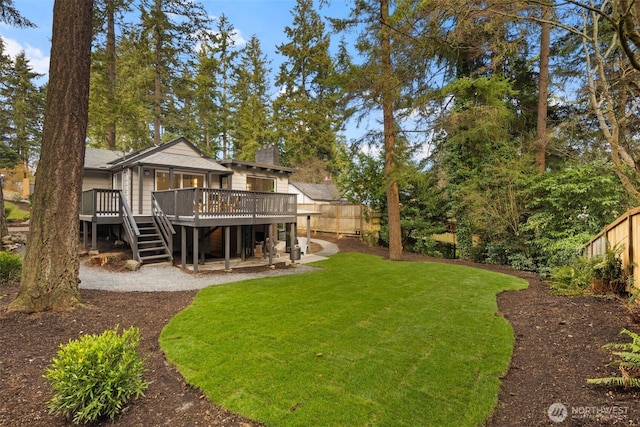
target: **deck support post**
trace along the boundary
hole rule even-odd
[[[246,258],[246,230],[244,225],[239,226],[240,231],[239,234],[240,238],[239,239],[240,243],[241,261],[245,262]]]
[[[196,273],[198,272],[199,252],[198,243],[199,235],[199,231],[198,227],[193,227],[193,272]]]
[[[273,247],[272,230],[272,226],[270,223],[267,227],[267,234],[266,245],[265,245],[268,252],[268,259],[269,261],[268,266],[271,267],[273,266]]]
[[[92,243],[91,250],[97,250],[97,223],[98,222],[94,221],[92,223]]]
[[[185,269],[186,267],[187,248],[187,244],[186,227],[185,226],[181,226],[181,265],[182,269]]]
[[[230,226],[225,226],[224,229],[224,240],[225,262],[225,270],[229,271],[230,269]]]
[[[144,184],[144,179],[143,168],[140,164],[138,167],[138,214],[143,214],[143,204]]]
[[[307,215],[307,245],[305,249],[305,254],[310,254],[311,252],[310,247],[311,249],[311,226],[310,228],[311,222],[311,215]]]
[[[295,249],[297,237],[297,227],[295,222],[291,223],[290,224],[290,257],[291,262],[295,264],[296,261],[295,256]]]
[[[88,229],[86,221],[81,221],[82,230],[83,240],[83,249],[86,249],[87,245],[88,231]]]

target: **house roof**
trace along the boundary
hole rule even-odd
[[[214,160],[207,157],[194,145],[185,138],[181,137],[166,143],[150,147],[134,152],[125,154],[110,150],[87,148],[85,156],[85,169],[117,171],[122,168],[139,165],[145,165],[159,167],[175,167],[183,169],[204,170],[217,172],[223,175],[232,174],[231,170],[221,165]],[[193,156],[171,153],[167,153],[165,150],[179,143],[185,144],[193,150],[194,154]]]
[[[293,173],[297,171],[297,169],[283,166],[270,164],[250,162],[232,159],[225,159],[218,162],[225,166],[231,167],[232,166],[241,166],[246,167],[250,169],[259,169],[267,171],[272,171],[286,173]]]
[[[112,150],[91,148],[87,147],[85,153],[85,157],[84,168],[94,170],[108,170],[111,166],[110,162],[122,157],[122,153],[117,152]]]
[[[129,165],[133,165],[140,164],[164,167],[177,167],[183,169],[206,169],[206,170],[219,172],[223,174],[228,174],[233,173],[229,169],[206,157],[197,157],[175,154],[171,154],[163,152],[156,152],[139,158],[127,163]]]
[[[222,175],[232,174],[230,167],[244,167],[248,169],[259,169],[265,171],[290,174],[298,169],[271,164],[251,162],[232,159],[214,160],[210,158],[184,137],[180,137],[169,142],[130,153],[125,154],[111,150],[87,148],[85,159],[85,169],[116,171],[130,166],[145,165],[159,167],[176,167],[182,169],[204,170],[216,172]],[[189,146],[194,152],[195,156],[190,156],[173,153],[167,153],[166,149],[180,143]]]
[[[293,182],[289,182],[306,196],[313,200],[334,202],[341,201],[343,198],[336,185],[332,183],[318,184],[299,182]]]

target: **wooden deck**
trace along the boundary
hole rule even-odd
[[[122,224],[124,230],[136,258],[144,262],[142,251],[154,251],[162,248],[142,247],[141,230],[155,227],[154,235],[161,236],[170,258],[176,228],[181,227],[181,239],[180,250],[183,268],[185,267],[187,250],[186,243],[187,229],[191,229],[193,245],[192,253],[200,253],[198,246],[199,236],[212,228],[224,228],[225,254],[229,255],[229,227],[238,226],[285,224],[292,229],[290,235],[296,235],[297,199],[295,194],[256,192],[236,190],[192,188],[152,192],[152,211],[143,215],[133,215],[121,190],[101,189],[94,189],[83,192],[80,219],[83,230],[85,248],[87,243],[88,223],[92,228],[92,248],[96,247],[97,226],[104,224]],[[197,258],[194,262],[194,271],[197,271]],[[145,226],[139,229],[137,225],[144,222]],[[271,241],[271,236],[265,236]],[[162,256],[156,255],[149,258]]]
[[[211,189],[197,188],[185,189],[160,191],[152,193],[161,209],[174,225],[182,225],[194,227],[205,227],[285,223],[296,222],[297,208],[296,194],[255,192],[236,190]]]
[[[173,225],[195,227],[204,227],[269,224],[296,222],[297,210],[296,194],[283,193],[269,193],[234,190],[193,188],[152,192],[160,209]],[[102,189],[94,189],[83,192],[82,205],[80,215],[80,220],[102,224],[119,224],[128,207],[123,204],[120,190]],[[151,216],[151,211],[145,216]]]

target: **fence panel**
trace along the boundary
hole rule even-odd
[[[635,266],[640,266],[640,208],[635,208],[628,211],[606,227],[603,231],[590,240],[584,247],[584,252],[585,256],[590,257],[602,255],[610,248],[621,248],[620,257],[622,261],[622,267],[629,270],[633,275],[634,282],[636,287],[640,287],[640,268],[635,268]]]
[[[379,216],[375,215],[363,205],[355,204],[331,204],[307,203],[298,205],[299,214],[297,228],[301,231],[306,231],[307,227],[307,222],[306,218],[302,212],[306,211],[311,212],[319,212],[319,215],[311,215],[310,222],[310,230],[316,232],[326,232],[340,234],[358,235],[364,233],[379,230]]]

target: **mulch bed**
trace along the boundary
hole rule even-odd
[[[505,316],[512,324],[517,337],[510,368],[502,379],[502,386],[496,411],[487,426],[527,426],[556,425],[571,426],[640,425],[640,402],[637,392],[587,385],[586,378],[603,376],[612,371],[604,366],[609,361],[609,354],[600,348],[604,343],[626,340],[618,334],[623,327],[638,331],[622,301],[615,298],[581,296],[567,297],[550,295],[546,284],[533,275],[495,266],[483,266],[457,261],[446,261],[486,268],[525,278],[531,284],[527,290],[502,293],[498,298],[499,314]],[[81,294],[86,307],[70,313],[6,314],[6,307],[17,293],[17,285],[0,285],[0,426],[72,426],[61,417],[49,415],[45,404],[52,394],[42,375],[61,344],[87,333],[100,333],[117,325],[123,328],[136,325],[141,331],[140,351],[146,357],[147,379],[151,384],[144,397],[131,403],[114,422],[106,420],[93,425],[99,426],[255,426],[259,424],[215,406],[199,391],[186,384],[177,370],[167,363],[158,343],[160,331],[169,319],[192,302],[197,291],[184,292],[124,293],[82,290]],[[386,256],[386,250],[367,246],[355,238],[336,239],[333,235],[317,235],[321,239],[335,241],[343,252],[356,251]],[[563,423],[553,423],[548,415],[548,408],[555,403],[562,403],[568,412]],[[426,260],[414,254],[406,254],[406,260]],[[460,298],[466,297],[461,289]]]

